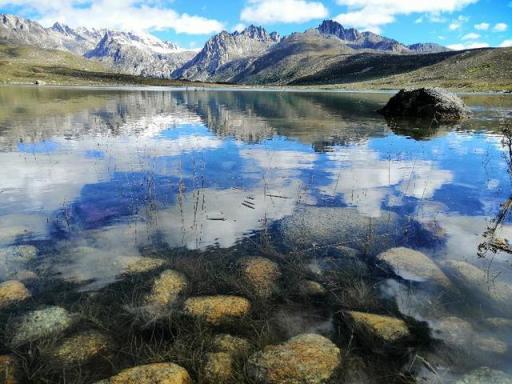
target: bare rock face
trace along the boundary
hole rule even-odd
[[[143,365],[124,370],[109,379],[103,380],[96,384],[192,384],[192,381],[187,371],[182,367],[176,364],[170,363],[156,363],[154,364]]]
[[[257,353],[250,357],[249,362],[249,372],[256,382],[267,384],[319,384],[324,383],[331,378],[335,369],[341,364],[341,354],[339,348],[328,339],[318,334],[303,334],[297,336],[282,344],[268,346],[262,351]]]
[[[31,297],[30,293],[27,289],[24,284],[19,281],[11,280],[0,284],[0,310],[12,304],[22,301]]]
[[[390,118],[412,118],[435,121],[439,123],[444,122],[452,122],[467,118],[471,115],[470,111],[461,99],[456,95],[440,88],[423,88],[414,90],[402,90],[390,99],[386,106],[378,111],[383,115]]]
[[[192,317],[201,318],[213,325],[218,325],[230,320],[240,318],[247,315],[251,308],[250,302],[244,298],[236,296],[219,295],[217,296],[211,296],[193,297],[186,300],[184,304],[184,311]]]
[[[281,275],[279,267],[276,263],[266,258],[260,257],[248,257],[241,260],[240,263],[241,271],[245,281],[253,293],[257,296],[263,298],[267,298],[271,296],[276,287],[276,281]]]

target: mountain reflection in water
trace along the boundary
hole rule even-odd
[[[465,98],[476,116],[457,125],[419,131],[415,125],[389,125],[375,112],[390,96],[385,94],[367,94],[206,90],[119,90],[0,87],[0,253],[0,282],[12,279],[29,270],[40,277],[30,283],[35,293],[31,307],[52,303],[68,305],[76,293],[99,292],[125,282],[127,269],[145,257],[178,257],[214,257],[226,253],[238,257],[266,253],[287,260],[287,253],[296,257],[301,247],[282,241],[287,235],[279,223],[307,207],[346,208],[370,226],[395,212],[401,220],[387,223],[401,235],[389,244],[421,250],[442,268],[448,260],[465,261],[485,271],[491,291],[494,283],[512,286],[511,254],[501,251],[479,258],[477,252],[490,221],[499,213],[501,204],[511,196],[511,181],[500,127],[512,105],[510,96],[473,96]],[[390,303],[398,311],[432,331],[432,337],[444,318],[458,316],[492,339],[497,337],[505,343],[507,351],[497,356],[484,347],[474,355],[475,365],[444,360],[446,353],[422,340],[422,357],[439,366],[438,374],[450,380],[481,365],[493,365],[502,370],[510,370],[511,329],[498,331],[484,325],[484,318],[512,317],[512,313],[487,313],[487,303],[476,309],[482,294],[475,294],[469,303],[439,304],[442,309],[434,309],[441,295],[438,290],[412,282],[399,272],[390,273],[375,265],[375,254],[361,243],[361,260],[368,265],[377,300]],[[287,338],[297,329],[333,333],[335,313],[345,307],[317,312],[279,307],[272,318],[285,325]],[[7,255],[15,245],[35,245],[39,256],[29,261]],[[317,265],[330,253],[329,244],[315,244],[307,252]],[[414,362],[407,370],[393,362],[392,372],[405,372],[410,379],[428,374]],[[510,218],[503,219],[495,232],[499,239],[512,239]],[[61,301],[50,299],[58,284],[65,284],[71,295]],[[315,226],[315,219],[306,217],[306,226]],[[59,374],[49,370],[46,374],[55,379]],[[378,304],[376,309],[382,313],[387,306]],[[319,315],[318,325],[309,324]],[[24,312],[22,303],[14,311]]]

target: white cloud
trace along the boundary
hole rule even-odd
[[[317,1],[295,0],[249,0],[245,8],[242,9],[240,18],[243,22],[267,24],[270,23],[301,23],[316,19],[324,18],[328,16],[328,10],[322,3]]]
[[[488,43],[484,42],[472,42],[468,43],[460,43],[449,45],[448,46],[449,49],[456,50],[474,49],[481,48],[485,48],[490,46]]]
[[[468,33],[462,37],[462,40],[476,40],[480,38],[481,36],[479,34],[475,33]]]
[[[478,30],[482,30],[485,31],[489,29],[490,28],[490,24],[485,22],[484,22],[474,25],[474,28]]]
[[[129,0],[125,1],[115,0],[95,0],[90,2],[82,0],[69,1],[61,0],[49,0],[45,1],[29,0],[0,0],[0,6],[14,6],[23,7],[25,13],[30,14],[36,12],[39,16],[35,18],[45,25],[52,25],[56,20],[74,27],[81,26],[116,29],[140,32],[144,31],[174,29],[177,33],[194,34],[207,34],[218,32],[224,28],[223,24],[216,20],[177,12],[170,8],[163,6],[161,2],[150,0]]]
[[[498,32],[503,32],[507,30],[508,29],[508,25],[505,23],[498,23],[494,26],[493,31]]]
[[[344,21],[347,25],[359,28],[377,30],[384,25],[389,24],[395,21],[395,17],[399,15],[408,15],[416,13],[425,13],[429,15],[429,19],[437,19],[442,20],[440,13],[450,13],[461,9],[470,4],[477,2],[479,0],[438,0],[422,1],[400,0],[337,0],[337,4],[348,7],[348,11],[339,15],[335,18],[339,22]]]
[[[452,31],[457,30],[461,28],[463,24],[469,20],[470,19],[464,16],[459,16],[458,18],[454,20],[450,23],[449,28]]]
[[[246,29],[247,26],[245,24],[241,23],[237,24],[232,28],[232,30],[233,32],[238,31],[236,32],[241,32],[245,29]]]
[[[500,45],[500,47],[512,47],[512,39],[508,39],[510,40],[504,40]]]

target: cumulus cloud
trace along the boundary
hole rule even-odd
[[[125,1],[99,0],[90,1],[80,0],[69,1],[63,0],[49,0],[45,1],[27,0],[0,0],[0,6],[8,6],[23,7],[26,15],[37,14],[36,19],[45,25],[52,25],[56,20],[74,27],[81,26],[126,30],[140,32],[146,31],[172,29],[178,33],[193,34],[209,34],[222,30],[224,25],[216,20],[184,13],[179,13],[160,2],[156,2],[152,0],[129,0]]]
[[[450,23],[449,28],[452,32],[461,28],[463,24],[469,20],[467,17],[463,16],[459,16],[458,18],[454,20]]]
[[[485,22],[481,22],[483,23],[476,24],[474,27],[475,29],[485,31],[489,29],[490,28],[490,24]]]
[[[479,34],[475,33],[468,33],[462,37],[462,40],[476,40],[480,38],[481,36]]]
[[[272,23],[301,23],[316,19],[324,18],[328,16],[328,10],[322,3],[317,1],[295,0],[249,0],[246,6],[242,9],[240,18],[243,22],[267,24]]]
[[[508,39],[510,40],[504,40],[500,45],[500,47],[512,47],[512,39]]]
[[[439,18],[441,13],[450,13],[461,9],[470,4],[477,2],[479,0],[435,0],[427,1],[393,0],[337,0],[337,4],[348,7],[348,11],[337,16],[336,20],[351,26],[369,30],[378,30],[384,25],[394,22],[396,16],[401,15],[408,15],[416,13],[424,13]]]
[[[498,23],[494,26],[493,31],[498,32],[503,32],[507,30],[508,29],[508,25],[505,23]]]

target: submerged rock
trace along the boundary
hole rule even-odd
[[[166,270],[155,280],[151,291],[145,300],[146,308],[147,311],[155,315],[159,315],[171,308],[171,305],[175,303],[179,296],[187,287],[187,279],[182,273],[172,270]]]
[[[488,368],[489,367],[482,367],[466,375],[454,384],[512,384],[512,376],[508,375],[504,372]]]
[[[124,274],[129,275],[143,273],[152,271],[161,267],[165,265],[166,261],[161,259],[151,258],[145,257],[147,258],[138,258],[132,261],[128,262],[124,270]]]
[[[233,374],[233,357],[231,354],[224,352],[219,352],[215,353],[211,353],[207,354],[206,364],[203,369],[203,372],[206,382],[214,384],[219,383],[223,383],[228,381],[232,378]]]
[[[390,249],[378,255],[377,259],[389,266],[394,273],[405,280],[422,282],[425,281],[429,281],[445,287],[450,286],[450,281],[437,265],[427,256],[422,253],[408,248],[401,247]]]
[[[0,279],[12,278],[17,271],[24,269],[26,264],[36,258],[38,250],[33,246],[23,245],[21,246],[13,246],[2,248],[0,248]]]
[[[300,293],[302,296],[313,297],[325,296],[327,293],[327,291],[323,285],[315,281],[309,280],[305,280],[300,283],[299,288]]]
[[[248,372],[258,383],[273,384],[318,384],[326,382],[333,374],[339,366],[341,362],[341,354],[339,348],[328,339],[318,334],[303,334],[297,336],[282,344],[268,346],[262,351],[251,356],[248,362]]]
[[[192,381],[187,371],[182,367],[176,364],[170,363],[156,363],[154,364],[143,365],[124,370],[109,379],[103,380],[96,384],[192,384]]]
[[[21,281],[11,280],[0,284],[0,310],[10,305],[27,299],[31,297],[31,294],[25,286]]]
[[[284,219],[281,223],[281,231],[285,244],[291,247],[302,248],[310,248],[315,246],[340,245],[361,250],[368,250],[373,251],[385,249],[394,245],[397,238],[403,236],[403,228],[399,228],[399,217],[395,213],[383,211],[381,217],[371,218],[363,216],[355,208],[306,207],[297,211],[292,215]]]
[[[363,332],[368,333],[373,337],[380,339],[386,343],[393,343],[398,342],[409,337],[410,333],[406,323],[403,320],[389,316],[353,311],[349,311],[347,312],[355,327],[361,329]]]
[[[185,313],[197,318],[201,318],[214,325],[218,325],[228,320],[244,317],[250,312],[251,306],[250,301],[242,297],[223,295],[219,295],[217,296],[211,296],[193,297],[186,300],[184,304]]]
[[[14,357],[6,355],[2,355],[0,358],[0,383],[5,384],[17,384],[16,375],[16,361]]]
[[[108,352],[111,342],[108,337],[97,331],[86,331],[70,337],[62,341],[51,354],[52,358],[59,364],[65,365],[82,364],[100,355],[104,355]]]
[[[498,310],[512,313],[512,300],[509,299],[512,297],[512,285],[503,282],[491,280],[486,272],[473,265],[463,261],[458,261],[452,260],[445,263],[451,278],[471,293],[476,294],[480,297],[489,300]]]
[[[215,336],[213,340],[213,347],[216,352],[224,352],[228,353],[232,355],[244,355],[250,352],[251,346],[248,340],[244,338],[237,337],[227,334],[221,334]]]
[[[8,333],[12,335],[10,338],[9,344],[14,347],[46,337],[60,334],[70,327],[73,322],[72,316],[63,308],[55,306],[29,312],[19,318],[15,318],[10,321],[7,327]]]
[[[276,288],[276,283],[281,274],[278,264],[266,258],[260,257],[249,257],[241,259],[240,266],[243,278],[253,293],[262,298],[266,298],[270,297]]]
[[[460,120],[469,117],[471,113],[462,100],[456,95],[440,88],[423,88],[412,90],[402,90],[390,99],[386,106],[378,111],[386,117],[407,118],[418,118],[428,120],[433,120],[439,122],[447,122]]]

